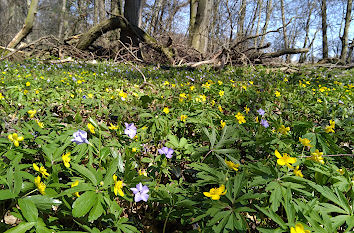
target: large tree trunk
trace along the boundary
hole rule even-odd
[[[38,4],[39,0],[32,0],[29,8],[28,13],[26,18],[25,23],[23,27],[16,35],[12,40],[7,46],[9,48],[15,48],[28,34],[32,31],[33,25],[37,11]]]
[[[165,47],[159,44],[155,39],[145,32],[140,28],[134,25],[129,23],[127,19],[122,16],[115,16],[111,18],[106,20],[105,20],[97,25],[93,26],[90,30],[82,35],[76,47],[79,49],[84,50],[88,48],[93,42],[106,32],[120,28],[121,30],[121,37],[126,38],[135,38],[138,40],[146,43],[154,49],[162,53],[166,56],[170,63],[173,63],[173,50]]]
[[[213,0],[192,0],[190,6],[191,10],[190,27],[190,43],[192,47],[202,53],[206,53],[207,49],[209,32],[209,24],[211,7],[213,4]]]
[[[261,37],[260,44],[259,46],[262,47],[264,43],[265,38],[265,34],[267,30],[270,19],[270,18],[272,11],[272,0],[268,0],[267,2],[266,11],[266,16],[264,25],[262,31],[263,36]]]
[[[111,10],[113,14],[118,15],[123,15],[123,4],[122,0],[111,0]]]
[[[321,0],[321,8],[322,26],[322,55],[323,59],[327,59],[328,57],[328,48],[327,31],[327,15],[326,10],[327,12],[327,8],[326,4],[327,0]]]
[[[312,1],[308,0],[308,4],[307,4],[309,11],[308,16],[306,21],[305,30],[305,36],[303,48],[306,48],[309,38],[309,32],[310,24],[312,13],[313,7],[314,9],[314,3],[313,5]],[[301,63],[305,62],[306,58],[306,54],[304,53],[302,53],[300,57],[299,62]]]
[[[94,0],[94,25],[97,25],[99,22],[99,1],[101,0]]]
[[[65,16],[66,14],[66,6],[67,0],[62,0],[62,7],[60,17],[60,22],[59,27],[58,36],[60,39],[64,38],[65,30],[65,29],[67,25],[67,20]]]
[[[345,25],[343,35],[341,38],[342,45],[340,61],[341,60],[344,64],[346,61],[348,49],[348,33],[351,20],[352,2],[352,0],[348,0],[347,3],[347,7],[345,21]]]
[[[141,27],[142,21],[142,8],[143,1],[141,0],[127,0],[126,2],[125,0],[124,12],[124,16],[128,21],[131,24],[138,27]]]
[[[285,25],[286,25],[285,17],[284,0],[282,0],[280,1],[281,5],[281,15],[283,27],[282,32],[283,30],[283,34],[284,46],[285,50],[289,48],[289,43],[288,39]],[[286,54],[286,61],[287,63],[290,62],[290,58],[289,54]]]
[[[99,0],[99,22],[101,22],[105,20],[106,18],[105,2],[105,0]]]
[[[237,31],[237,36],[241,41],[244,36],[245,36],[244,30],[245,18],[246,14],[247,0],[242,0],[241,3],[239,17]]]

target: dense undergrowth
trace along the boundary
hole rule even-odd
[[[142,75],[130,66],[101,64],[91,65],[78,64],[44,65],[31,61],[24,64],[0,63],[0,156],[0,232],[187,232],[351,232],[354,226],[353,115],[353,71],[333,71],[309,69],[290,75],[261,68],[227,68],[221,72],[205,69],[193,71],[147,67],[142,69],[150,84],[141,89]],[[9,216],[17,220],[10,223]]]

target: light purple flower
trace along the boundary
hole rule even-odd
[[[125,127],[126,127],[124,131],[124,133],[130,137],[132,139],[134,138],[137,132],[137,128],[134,125],[134,123],[128,124],[129,123],[125,123]]]
[[[164,147],[160,149],[158,149],[158,151],[161,155],[164,154],[165,154],[167,158],[171,159],[172,157],[173,152],[174,154],[174,150],[172,148]]]
[[[269,126],[269,122],[268,124],[267,120],[263,119],[261,121],[261,125],[262,125],[266,128],[270,127]]]
[[[141,182],[135,186],[137,187],[135,188],[131,188],[131,190],[134,194],[135,195],[134,200],[136,202],[138,202],[142,200],[146,202],[148,201],[149,195],[147,193],[149,192],[149,188],[145,185],[143,186]]]
[[[258,114],[262,116],[264,116],[265,112],[264,110],[260,108],[261,109],[257,110]]]
[[[78,145],[84,143],[90,144],[89,143],[89,141],[87,139],[87,132],[82,130],[78,130],[78,131],[73,133],[73,137],[75,137],[70,141],[77,143]]]

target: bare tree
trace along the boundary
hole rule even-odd
[[[66,0],[62,0],[62,7],[60,17],[60,21],[58,35],[59,38],[63,38],[64,36],[64,32],[67,26],[68,22],[67,23],[66,10],[66,6],[67,2]]]
[[[323,59],[327,59],[328,57],[328,47],[327,30],[327,0],[321,0],[321,9],[322,27],[322,55]]]
[[[352,0],[347,0],[347,6],[346,13],[344,30],[343,35],[341,38],[342,46],[341,52],[341,56],[340,58],[343,63],[347,62],[346,61],[348,50],[348,33],[351,20],[352,2]]]

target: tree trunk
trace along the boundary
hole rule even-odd
[[[99,22],[99,1],[101,0],[94,0],[94,25],[97,25]]]
[[[213,5],[213,1],[211,0],[192,0],[191,3],[191,11],[190,26],[191,24],[190,31],[190,42],[192,47],[198,51],[202,53],[206,53],[207,49],[209,32],[209,25],[211,6]],[[196,5],[197,5],[197,9],[195,13],[195,10]]]
[[[309,1],[308,0],[308,5],[309,11],[308,16],[306,21],[305,30],[305,34],[306,32],[303,48],[305,48],[307,47],[307,43],[309,38],[309,32],[310,24],[312,13],[313,7],[314,9],[314,4]],[[299,61],[301,63],[305,62],[306,58],[306,54],[304,53],[302,54],[301,55]]]
[[[66,5],[67,1],[66,0],[62,0],[62,7],[60,17],[60,22],[59,27],[58,36],[60,39],[64,38],[65,27],[67,26],[67,21],[65,16],[66,14]]]
[[[23,28],[21,29],[7,46],[9,48],[15,48],[28,34],[32,31],[33,25],[37,11],[38,4],[39,0],[32,0],[28,12]]]
[[[99,22],[101,22],[105,20],[106,18],[105,2],[105,0],[99,0]]]
[[[341,38],[342,45],[340,61],[341,60],[344,64],[346,61],[348,49],[348,33],[351,20],[352,2],[352,0],[348,0],[347,3],[347,7],[345,21],[345,25],[343,35]]]
[[[326,14],[327,9],[326,2],[328,0],[322,0],[321,3],[321,7],[322,25],[322,53],[323,59],[327,59],[328,57],[328,48],[327,31],[327,12]]]
[[[141,27],[142,21],[142,15],[143,1],[141,0],[127,0],[126,2],[125,0],[124,12],[124,16],[128,21],[131,24],[138,27]]]
[[[106,32],[120,28],[121,30],[121,37],[130,38],[135,38],[138,40],[146,43],[154,49],[162,53],[166,56],[170,63],[174,62],[173,58],[174,54],[172,49],[164,47],[158,43],[155,39],[145,32],[140,28],[134,25],[129,23],[128,20],[121,16],[115,16],[111,18],[106,20],[105,20],[97,25],[93,26],[89,31],[83,34],[80,38],[78,43],[76,47],[79,49],[84,50],[88,48],[93,42]]]
[[[263,36],[261,37],[260,44],[259,46],[262,47],[264,43],[265,38],[265,34],[267,30],[268,25],[270,20],[270,18],[272,11],[272,0],[268,0],[267,3],[266,12],[266,16],[264,25],[262,31]]]
[[[262,8],[263,0],[259,0],[257,3],[259,9],[257,23],[256,31],[255,33],[256,35],[259,34],[259,30],[260,26],[261,16]],[[254,47],[257,47],[258,42],[259,38],[256,38],[254,41]]]
[[[287,34],[285,24],[286,24],[285,17],[284,0],[282,0],[280,1],[281,5],[281,14],[283,29],[282,28],[283,34],[284,46],[285,50],[289,48],[289,46]],[[290,57],[287,53],[286,55],[286,61],[287,63],[290,62]]]
[[[122,0],[111,0],[111,12],[116,15],[123,15],[123,4]]]
[[[239,39],[240,41],[245,35],[244,31],[244,27],[246,12],[247,0],[243,0],[241,1],[240,12],[239,19],[238,21],[237,36]]]
[[[152,17],[150,22],[148,31],[149,33],[153,33],[157,31],[158,19],[159,14],[162,9],[162,1],[164,0],[155,0],[152,9]]]

